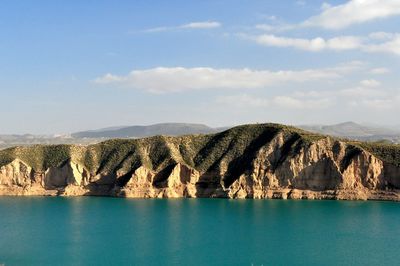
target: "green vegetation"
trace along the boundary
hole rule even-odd
[[[8,164],[13,161],[15,157],[14,154],[14,149],[12,148],[7,148],[9,149],[1,150],[0,151],[0,166],[2,166]]]
[[[141,165],[158,172],[164,169],[172,169],[171,166],[181,162],[202,172],[228,170],[225,182],[230,183],[247,170],[251,168],[251,163],[262,147],[268,144],[278,133],[282,133],[285,141],[281,149],[280,156],[273,165],[274,169],[284,162],[288,156],[292,156],[297,153],[303,148],[328,136],[311,133],[294,127],[277,124],[254,124],[235,127],[220,133],[205,135],[189,135],[177,137],[163,136],[157,136],[139,139],[115,139],[87,146],[73,145],[37,145],[11,148],[0,151],[0,166],[5,165],[18,158],[25,162],[37,171],[43,171],[50,167],[59,166],[70,160],[81,164],[93,174],[102,173],[114,173],[118,171],[122,174],[128,173]],[[381,143],[369,143],[340,140],[348,144],[342,168],[352,161],[351,159],[364,149],[374,154],[385,162],[400,166],[400,145]]]
[[[69,145],[34,145],[30,146],[11,148],[0,151],[0,161],[1,165],[8,163],[17,158],[25,162],[36,170],[38,171],[42,171],[50,167],[54,167],[59,165],[67,160],[72,156],[70,152],[71,146]]]
[[[201,171],[213,170],[217,170],[217,166],[221,164],[219,163],[223,160],[228,162],[245,154],[245,149],[251,145],[252,141],[258,138],[262,133],[265,137],[265,143],[271,140],[280,129],[273,126],[261,125],[245,125],[243,126],[239,126],[223,132],[213,135],[211,139],[199,150],[194,158],[194,162],[197,169]]]
[[[366,150],[375,155],[375,156],[383,161],[394,165],[400,167],[400,145],[398,144],[375,143],[373,143],[375,142],[361,142],[357,144],[362,148]]]

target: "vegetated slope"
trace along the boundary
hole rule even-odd
[[[212,128],[201,124],[179,123],[164,123],[162,124],[156,124],[148,126],[128,126],[110,127],[101,129],[84,131],[70,134],[56,135],[34,135],[30,134],[20,135],[0,135],[0,149],[3,149],[16,146],[25,146],[38,144],[45,145],[71,144],[86,145],[98,143],[107,139],[116,138],[138,138],[159,135],[164,135],[175,136],[193,134],[204,134],[222,132],[230,127]]]
[[[42,194],[51,193],[70,195],[106,195],[136,197],[225,197],[240,198],[244,197],[267,198],[273,197],[314,198],[378,198],[387,196],[378,196],[370,191],[391,191],[400,187],[400,149],[398,145],[373,144],[343,141],[322,135],[310,133],[297,128],[274,124],[256,124],[235,127],[220,133],[206,135],[160,136],[138,139],[115,139],[88,146],[65,145],[18,147],[0,151],[0,185],[2,194]],[[397,199],[398,193],[391,192],[389,199]]]
[[[201,124],[177,123],[162,123],[146,126],[132,126],[115,128],[100,130],[94,130],[78,132],[72,134],[72,137],[77,138],[138,138],[151,136],[158,135],[167,135],[174,136],[192,134],[200,134],[213,133],[217,132],[217,130]]]

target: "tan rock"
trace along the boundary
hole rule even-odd
[[[15,159],[10,163],[0,168],[0,185],[7,186],[19,186],[23,187],[31,184],[32,182],[31,178],[32,176],[32,168],[30,167],[25,163],[18,159]]]

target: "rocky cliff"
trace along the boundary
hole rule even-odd
[[[400,200],[400,147],[395,145],[383,145],[351,142],[306,132],[295,128],[274,124],[256,124],[236,127],[220,133],[207,135],[193,135],[177,137],[160,136],[131,140],[112,140],[89,146],[66,145],[17,147],[0,151],[0,195],[62,195],[67,196],[90,195],[102,195],[122,197],[145,198],[210,197],[239,198],[346,199],[367,199]]]

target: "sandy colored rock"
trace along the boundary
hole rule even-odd
[[[138,198],[159,198],[204,197],[274,199],[320,199],[365,200],[371,199],[399,201],[400,177],[400,167],[389,160],[385,161],[367,150],[342,141],[323,136],[307,141],[298,133],[261,125],[257,127],[261,131],[250,138],[253,131],[247,132],[245,126],[233,132],[229,140],[229,132],[209,137],[200,136],[176,138],[160,136],[149,139],[126,141],[120,145],[135,144],[124,156],[120,156],[120,152],[116,147],[107,153],[107,146],[103,147],[103,152],[87,158],[99,160],[95,168],[91,169],[83,163],[86,157],[81,158],[76,154],[54,166],[42,170],[17,158],[0,167],[0,195],[51,195],[70,196],[97,195]]]

